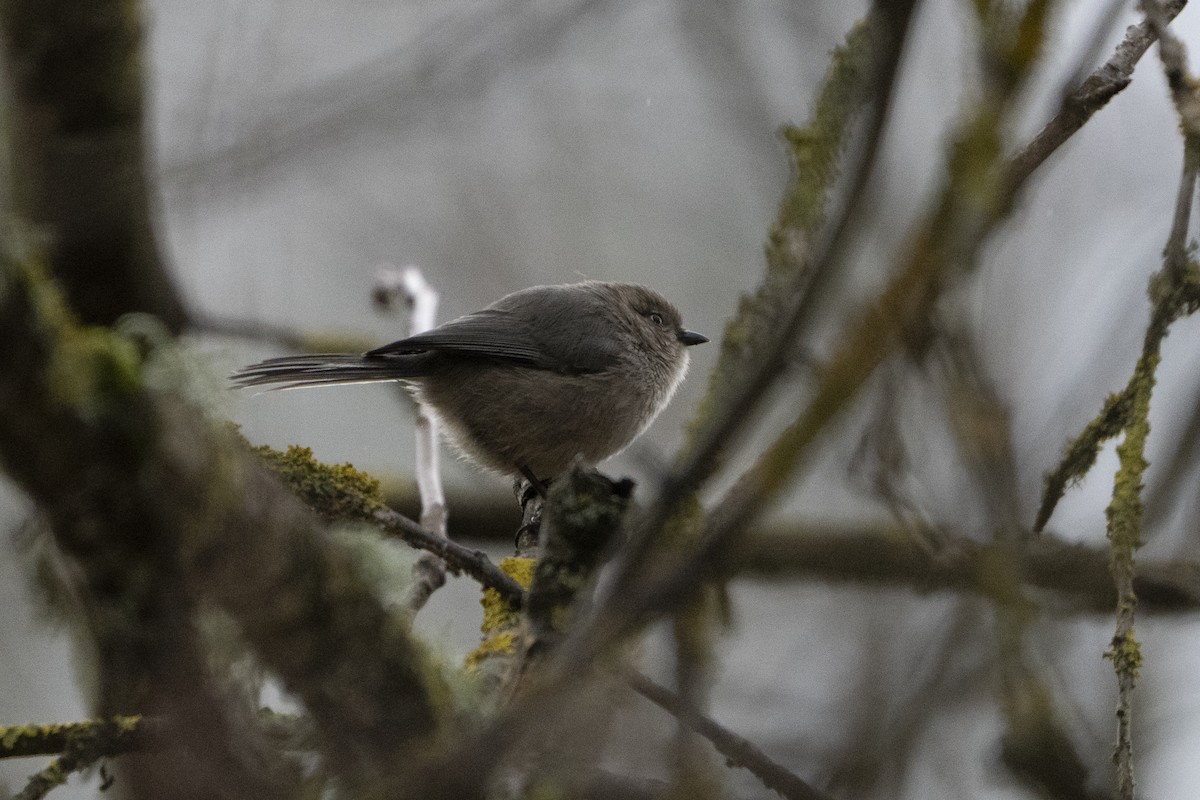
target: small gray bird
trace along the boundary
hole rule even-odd
[[[358,355],[340,354],[293,356],[271,359],[239,370],[231,378],[240,387],[279,383],[281,389],[382,381],[402,381],[439,414],[457,447],[481,465],[507,475],[522,475],[537,485],[569,469],[577,454],[592,465],[622,450],[646,428],[667,403],[687,371],[688,347],[709,341],[704,335],[683,329],[679,311],[657,292],[639,285],[592,281],[582,283],[533,287],[507,295],[486,308],[422,333]]]

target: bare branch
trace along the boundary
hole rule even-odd
[[[729,730],[682,701],[679,696],[638,673],[628,675],[628,683],[633,690],[673,715],[682,723],[711,742],[720,754],[726,757],[731,765],[747,769],[762,781],[764,785],[788,800],[830,800],[828,796],[770,758],[752,743]]]
[[[390,509],[380,508],[371,514],[371,518],[386,532],[396,536],[413,546],[433,554],[443,559],[451,569],[469,575],[485,587],[496,590],[515,609],[523,603],[524,591],[518,583],[494,565],[482,551],[469,548],[426,530],[415,522]]]
[[[1035,137],[1008,161],[1003,179],[1011,188],[1023,184],[1036,169],[1115,96],[1129,84],[1134,68],[1158,37],[1150,21],[1144,21],[1138,25],[1132,26],[1107,62],[1095,70],[1073,91],[1065,96],[1059,110]],[[1164,16],[1171,20],[1184,8],[1187,0],[1172,0],[1163,6]]]

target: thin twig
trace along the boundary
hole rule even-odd
[[[1062,85],[1059,95],[1064,101],[1094,68],[1093,65],[1100,57],[1105,47],[1105,43],[1119,21],[1130,0],[1107,0],[1106,5],[1095,15],[1092,29],[1086,37],[1067,79]]]
[[[37,756],[59,756],[82,748],[95,753],[97,758],[111,758],[129,753],[152,753],[181,747],[181,743],[164,716],[118,716],[107,719],[90,719],[77,722],[0,726],[0,758],[27,758]],[[315,733],[307,716],[277,712],[268,708],[262,708],[254,721],[264,736],[284,749],[314,748]]]
[[[1057,466],[1045,476],[1041,503],[1032,527],[1035,533],[1041,532],[1048,523],[1055,509],[1069,486],[1089,472],[1097,460],[1101,446],[1107,441],[1120,433],[1130,412],[1132,397],[1131,390],[1127,387],[1105,399],[1100,411],[1067,446],[1064,454]]]
[[[420,523],[425,529],[445,538],[447,534],[447,511],[439,464],[439,419],[427,404],[418,402],[415,420],[415,447],[414,470],[422,505]],[[409,309],[409,336],[415,336],[434,328],[439,297],[436,291],[416,266],[410,265],[400,269],[382,266],[378,269],[373,294],[378,305],[388,305],[392,296],[399,294],[403,296]],[[432,594],[445,583],[445,562],[433,555],[425,552],[412,567],[415,579],[405,604],[414,613],[422,609]]]
[[[627,676],[628,684],[633,690],[673,715],[684,725],[710,741],[720,754],[726,757],[731,764],[749,770],[766,786],[789,800],[831,800],[828,796],[770,758],[752,743],[706,716],[698,712],[678,695],[659,685],[640,673],[633,672]]]
[[[485,553],[462,545],[425,529],[414,521],[388,508],[378,508],[370,513],[369,519],[379,525],[385,532],[396,536],[413,546],[433,554],[444,560],[450,569],[464,573],[481,583],[484,587],[494,589],[514,608],[519,608],[523,602],[524,591],[518,583],[492,563]]]
[[[1003,180],[1010,186],[1020,186],[1051,155],[1086,123],[1117,94],[1129,84],[1134,68],[1158,37],[1149,21],[1144,21],[1138,25],[1132,26],[1107,62],[1095,70],[1073,91],[1065,97],[1057,113],[1029,143],[1010,159],[1004,172]],[[1186,6],[1186,0],[1173,0],[1162,7],[1164,17],[1172,19]]]
[[[1177,194],[1172,227],[1164,251],[1163,276],[1170,285],[1178,285],[1184,282],[1188,265],[1187,238],[1200,163],[1200,135],[1188,136],[1188,141],[1185,145],[1185,153],[1180,182]]]

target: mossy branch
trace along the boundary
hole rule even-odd
[[[1161,357],[1161,345],[1174,321],[1200,308],[1197,298],[1198,266],[1187,258],[1187,234],[1200,166],[1200,129],[1189,115],[1200,107],[1194,81],[1178,79],[1187,70],[1181,44],[1167,31],[1158,3],[1147,3],[1147,17],[1163,40],[1163,58],[1185,136],[1183,164],[1172,229],[1164,250],[1162,268],[1151,278],[1148,291],[1152,306],[1141,353],[1126,387],[1119,395],[1110,396],[1101,412],[1071,444],[1059,466],[1047,476],[1042,503],[1034,527],[1039,530],[1045,525],[1070,480],[1081,478],[1094,464],[1100,444],[1123,431],[1125,437],[1117,449],[1119,467],[1114,479],[1112,498],[1106,512],[1111,568],[1117,594],[1115,632],[1107,656],[1113,663],[1118,679],[1118,731],[1115,757],[1118,795],[1128,800],[1134,796],[1132,756],[1132,696],[1141,663],[1140,646],[1133,633],[1137,599],[1135,588],[1135,553],[1141,545],[1143,476],[1148,465],[1145,455],[1150,429],[1149,417],[1151,398]]]
[[[882,293],[859,319],[849,325],[832,360],[820,375],[812,397],[793,423],[769,446],[716,505],[705,526],[705,542],[680,572],[697,571],[702,560],[712,563],[721,561],[730,543],[754,516],[761,513],[788,485],[817,437],[850,403],[880,363],[903,346],[918,349],[932,308],[945,289],[975,263],[975,256],[985,237],[1010,210],[1013,188],[1002,181],[1001,138],[1005,112],[1010,106],[1023,77],[1033,63],[1023,49],[1031,35],[1022,21],[1020,37],[997,42],[991,48],[1006,65],[985,87],[987,91],[961,129],[948,155],[950,172],[938,199],[928,213],[912,247]],[[1037,3],[1026,8],[1025,18],[1039,20]]]
[[[575,603],[581,590],[590,585],[589,580],[617,532],[629,502],[634,483],[628,479],[613,481],[593,469],[577,466],[553,482],[537,525],[536,544],[519,550],[521,556],[506,558],[499,566],[519,584],[529,588],[524,615],[519,614],[493,589],[485,590],[483,631],[487,638],[467,659],[467,668],[476,669],[487,663],[499,680],[506,682],[513,691],[532,662],[549,652],[573,622]]]
[[[209,730],[220,745],[204,744],[205,751],[230,760],[238,737],[224,728],[219,704],[209,701],[190,618],[190,596],[209,598],[238,622],[256,653],[310,709],[322,733],[322,745],[336,771],[348,776],[373,774],[438,725],[427,689],[428,664],[358,574],[353,557],[323,536],[309,514],[227,435],[177,399],[147,391],[138,380],[139,364],[130,362],[128,343],[112,332],[77,326],[50,280],[30,265],[5,254],[0,259],[0,335],[12,345],[0,349],[0,461],[47,515],[61,551],[78,565],[90,593],[95,635],[113,662],[101,662],[101,672],[125,690],[116,696],[123,707],[142,699],[147,712],[177,713],[183,719],[203,720],[194,730],[182,725],[182,743]],[[244,785],[270,797],[258,778],[246,775]]]
[[[481,602],[484,612],[480,628],[485,637],[484,641],[466,657],[465,666],[470,672],[476,670],[493,658],[505,663],[496,669],[496,681],[502,680],[508,666],[519,654],[522,635],[521,626],[523,619],[517,608],[512,605],[504,595],[492,588],[485,588]],[[499,567],[511,580],[524,590],[532,583],[537,560],[527,557],[507,557],[500,562]]]
[[[816,264],[816,241],[826,224],[828,202],[853,125],[871,100],[879,47],[880,19],[875,15],[856,24],[832,55],[807,126],[788,125],[781,131],[789,152],[790,179],[765,247],[766,271],[755,293],[741,296],[736,314],[727,322],[716,367],[711,372],[705,394],[689,427],[688,443],[679,455],[679,464],[703,450],[703,435],[721,427],[719,412],[729,412],[766,364],[779,359],[783,342],[788,340]],[[691,702],[700,703],[688,686],[698,691],[705,683],[702,664],[708,660],[706,632],[713,603],[697,602],[679,611],[675,621],[676,642],[691,655],[679,655],[677,669],[682,694]],[[667,523],[670,547],[695,536],[698,505],[692,498],[678,496],[675,516]],[[683,782],[702,782],[703,764],[698,750],[688,747],[689,731],[680,727],[677,772]],[[702,469],[710,474],[718,469],[722,453],[711,447]]]
[[[1108,396],[1099,414],[1085,426],[1078,436],[1069,443],[1060,464],[1045,476],[1042,501],[1033,526],[1035,533],[1043,530],[1068,487],[1081,480],[1094,465],[1103,444],[1120,433],[1128,423],[1130,408],[1132,399],[1128,387],[1120,392]]]
[[[598,472],[578,466],[556,480],[546,501],[542,527],[543,547],[534,572],[527,605],[532,636],[531,645],[541,651],[551,648],[572,623],[575,603],[578,595],[589,583],[595,570],[617,534],[630,501],[634,485],[629,478],[614,482]]]
[[[48,765],[31,777],[22,791],[15,795],[14,800],[39,800],[55,788],[66,783],[70,774],[87,768],[100,759],[113,757],[136,750],[145,751],[151,738],[146,722],[140,717],[132,716],[72,723],[0,727],[0,758],[54,754],[58,755]]]
[[[625,594],[649,565],[660,563],[650,553],[661,546],[663,529],[690,525],[699,518],[694,489],[720,468],[722,452],[779,375],[801,324],[809,277],[831,263],[834,245],[856,205],[872,164],[912,10],[911,2],[875,5],[867,19],[847,36],[847,44],[836,54],[819,93],[817,119],[803,132],[794,129],[788,136],[792,149],[792,181],[768,241],[767,272],[756,298],[744,298],[737,316],[727,331],[716,371],[673,470],[665,477],[652,504],[635,518],[629,542],[615,563],[607,590],[611,595]],[[875,113],[862,157],[855,161],[850,193],[838,216],[832,222],[823,222],[826,197],[837,174],[837,163],[849,129],[866,96],[873,101]],[[618,629],[614,619],[571,633],[583,647],[570,649],[575,659],[600,642],[599,628]],[[820,229],[821,242],[812,241]],[[624,624],[641,624],[628,619]]]
[[[70,750],[95,752],[97,757],[115,756],[144,746],[153,734],[148,734],[146,722],[140,716],[120,716],[105,720],[91,720],[80,722],[0,726],[0,758],[12,758],[61,754]]]
[[[1143,341],[1142,353],[1127,386],[1120,392],[1109,396],[1098,414],[1068,446],[1058,466],[1046,475],[1042,500],[1034,525],[1035,532],[1043,529],[1068,487],[1090,471],[1104,442],[1118,435],[1136,421],[1135,404],[1140,402],[1139,393],[1151,391],[1161,341],[1166,337],[1171,322],[1200,310],[1200,267],[1188,259],[1186,241],[1188,222],[1200,159],[1200,131],[1185,136],[1184,161],[1172,230],[1165,248],[1163,268],[1151,278],[1148,292],[1152,303],[1151,317]],[[1131,32],[1131,36],[1142,30],[1166,32],[1165,24],[1181,7],[1182,3],[1172,3],[1155,14],[1149,14],[1146,22]],[[1192,106],[1176,92],[1175,99],[1186,128],[1185,112]]]
[[[253,447],[254,451],[274,473],[280,477],[302,502],[327,522],[369,520],[374,512],[386,507],[383,498],[379,481],[350,464],[328,465],[315,459],[311,448],[292,445],[282,452],[265,445]]]
[[[1111,568],[1118,595],[1115,632],[1107,656],[1113,663],[1118,681],[1116,764],[1118,795],[1124,800],[1132,800],[1134,793],[1132,738],[1132,696],[1141,664],[1140,645],[1133,634],[1137,599],[1134,586],[1136,550],[1141,546],[1143,476],[1148,465],[1144,454],[1150,431],[1149,417],[1151,398],[1161,357],[1161,344],[1172,322],[1196,308],[1192,300],[1195,266],[1187,261],[1187,235],[1200,166],[1200,129],[1195,114],[1200,105],[1200,96],[1194,80],[1187,73],[1182,45],[1159,23],[1162,57],[1170,79],[1185,138],[1183,165],[1172,230],[1164,250],[1163,269],[1151,279],[1149,293],[1154,303],[1142,350],[1127,390],[1132,398],[1123,442],[1116,448],[1120,466],[1115,476],[1112,499],[1106,511],[1111,552]],[[1153,22],[1162,14],[1156,2],[1146,2],[1147,16]],[[1182,86],[1176,86],[1174,72],[1183,73]]]
[[[290,445],[284,453],[263,445],[253,449],[265,462],[295,493],[297,497],[326,521],[359,521],[373,524],[414,547],[441,557],[452,572],[467,574],[495,592],[513,608],[520,608],[525,590],[506,573],[495,565],[480,551],[469,548],[422,528],[419,524],[390,509],[384,502],[379,481],[349,464],[328,465],[314,459],[310,448]]]
[[[1170,280],[1166,271],[1160,271],[1151,279],[1149,293],[1155,305],[1143,344],[1143,352],[1128,383],[1120,392],[1109,395],[1099,412],[1068,445],[1059,464],[1045,476],[1042,500],[1033,527],[1034,532],[1043,530],[1068,488],[1083,478],[1092,468],[1104,443],[1128,430],[1137,420],[1137,406],[1153,387],[1159,347],[1171,322],[1200,310],[1200,267],[1192,262],[1187,264],[1177,279]]]
[[[871,24],[862,20],[849,32],[844,43],[834,50],[813,109],[811,122],[805,126],[786,125],[781,132],[789,148],[790,179],[776,219],[769,232],[765,253],[767,269],[756,292],[740,297],[738,308],[725,327],[717,363],[709,378],[705,394],[689,427],[692,446],[697,442],[701,430],[712,423],[717,409],[724,407],[757,365],[761,364],[801,296],[810,272],[813,241],[824,224],[829,193],[838,176],[840,157],[849,138],[849,129],[871,97],[872,57]],[[683,459],[689,454],[686,448],[680,455]]]

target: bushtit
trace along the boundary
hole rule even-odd
[[[240,387],[276,383],[289,388],[401,380],[438,413],[459,449],[485,467],[509,475],[522,475],[536,484],[568,470],[578,454],[592,465],[623,449],[646,428],[671,397],[686,372],[689,346],[709,341],[703,335],[683,329],[679,311],[656,292],[640,285],[591,281],[568,285],[538,286],[509,294],[486,308],[422,333],[359,355],[342,354],[295,356],[271,359],[238,371],[231,377]]]

